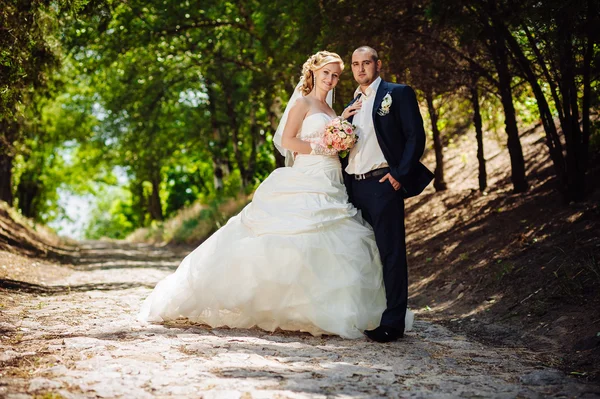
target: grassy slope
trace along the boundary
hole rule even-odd
[[[250,197],[243,195],[225,200],[220,203],[215,203],[208,205],[197,202],[189,207],[182,209],[173,217],[162,223],[154,225],[150,227],[137,229],[125,239],[130,242],[142,242],[158,244],[192,244],[197,245],[203,241],[221,226],[225,224],[230,217],[236,214],[250,201]]]
[[[44,284],[70,273],[70,268],[61,266],[56,262],[69,263],[77,256],[77,248],[70,242],[55,235],[53,231],[28,219],[24,218],[4,202],[0,201],[0,289],[13,280],[35,284]]]
[[[8,205],[6,202],[0,201],[0,251],[8,251],[17,252],[24,255],[55,259],[61,259],[69,254],[70,246],[70,242],[64,239],[59,238],[52,230],[42,225],[38,224],[22,216]]]

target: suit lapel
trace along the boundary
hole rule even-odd
[[[387,92],[387,82],[386,82],[382,80],[378,88],[374,102],[373,107],[372,117],[374,122],[377,114],[377,111],[380,107],[384,97]]]
[[[372,117],[374,128],[375,133],[380,147],[386,159],[391,166],[390,160],[386,154],[388,154],[387,147],[384,140],[382,136],[384,133],[379,130],[379,125],[377,116],[377,111],[380,107],[384,97],[387,92],[388,94],[388,87],[387,82],[382,80],[378,88],[374,102],[373,106]]]

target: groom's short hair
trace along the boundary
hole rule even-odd
[[[363,51],[365,51],[371,53],[371,56],[374,62],[377,62],[379,59],[377,51],[371,47],[364,45],[366,46],[361,46],[355,49],[354,52]]]

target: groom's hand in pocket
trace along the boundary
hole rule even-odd
[[[394,190],[398,191],[401,187],[401,183],[394,179],[390,173],[387,173],[383,178],[378,181],[381,183],[383,183],[387,181],[391,184],[394,189]]]

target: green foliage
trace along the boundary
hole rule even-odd
[[[168,171],[166,174],[168,189],[168,196],[166,202],[166,216],[170,215],[178,210],[195,202],[202,192],[206,187],[198,170],[194,167],[190,168],[179,167]]]
[[[88,194],[95,194],[94,189],[98,183],[114,184],[115,180],[110,171],[107,161],[107,153],[89,139],[90,133],[99,128],[99,122],[90,103],[82,100],[86,88],[67,86],[62,94],[54,98],[36,101],[36,109],[29,110],[27,121],[22,127],[26,135],[18,145],[18,152],[14,161],[13,176],[16,204],[24,215],[45,223],[64,215],[64,210],[60,208],[58,200],[58,190],[79,195]]]
[[[0,35],[0,172],[0,198],[13,199],[22,213],[44,223],[65,216],[58,195],[93,195],[99,202],[86,233],[89,237],[116,237],[135,228],[160,226],[162,221],[199,202],[208,204],[215,198],[229,198],[250,192],[271,172],[277,160],[271,140],[284,100],[297,81],[302,64],[313,51],[325,48],[339,53],[348,60],[355,46],[366,43],[377,48],[384,63],[383,78],[413,85],[423,97],[433,98],[444,145],[450,145],[471,127],[472,112],[468,88],[475,85],[479,92],[484,129],[495,132],[499,141],[507,142],[493,49],[500,33],[514,39],[532,65],[553,117],[561,117],[560,96],[555,96],[553,82],[567,66],[560,63],[561,49],[572,49],[577,67],[573,79],[579,91],[584,65],[582,54],[593,35],[592,24],[598,16],[588,12],[593,2],[579,4],[560,20],[565,4],[552,0],[546,8],[527,0],[512,9],[506,1],[487,3],[465,0],[451,4],[436,0],[417,3],[400,0],[369,4],[352,1],[204,1],[134,0],[125,2],[77,0],[33,1],[0,0],[0,27],[10,35]],[[518,121],[526,127],[541,120],[538,103],[513,47],[508,67]],[[340,113],[356,87],[348,64],[337,92],[336,110]],[[592,46],[590,107],[598,107],[598,46]],[[593,124],[589,134],[591,148],[598,148],[598,128]],[[542,64],[537,58],[526,29],[539,41]],[[190,221],[182,231],[194,231],[199,226]],[[560,32],[572,35],[568,46]],[[378,15],[366,24],[363,16]],[[574,30],[563,32],[568,22]]]
[[[299,24],[307,9],[279,0],[276,5],[250,2],[236,5],[219,2],[203,2],[201,6],[186,3],[134,2],[112,6],[110,19],[94,18],[73,21],[66,42],[80,71],[78,79],[88,82],[95,95],[87,100],[101,110],[102,118],[99,129],[90,135],[91,143],[107,148],[114,158],[110,163],[124,168],[132,188],[133,201],[140,210],[138,219],[143,226],[172,214],[200,197],[214,193],[213,175],[215,167],[225,171],[224,195],[232,196],[255,187],[257,180],[269,173],[274,166],[273,147],[265,141],[266,132],[273,128],[274,115],[271,106],[306,56],[298,51],[304,46],[308,54],[313,44],[307,45],[307,34],[317,35],[320,30],[312,24]],[[273,71],[265,69],[271,65],[278,65]]]
[[[3,0],[0,9],[0,24],[4,33],[0,37],[0,104],[0,123],[4,126],[17,122],[17,118],[24,109],[24,101],[33,94],[33,90],[40,91],[47,88],[50,78],[49,74],[58,64],[58,57],[54,43],[53,35],[56,29],[55,14],[52,7],[45,1],[36,1],[24,2]],[[10,136],[2,129],[2,137],[5,145],[10,146],[14,137]],[[58,6],[63,6],[62,2],[58,2]]]
[[[118,239],[123,239],[135,229],[135,213],[133,209],[131,195],[126,189],[108,189],[108,195],[103,195],[101,200],[97,202],[97,207],[92,212],[91,217],[84,233],[86,238],[91,239],[107,238]]]
[[[298,6],[279,0],[274,3],[254,2],[230,3],[210,0],[201,4],[136,1],[124,3],[79,1],[53,4],[53,8],[42,2],[33,2],[25,18],[44,16],[44,24],[21,26],[35,46],[27,50],[37,58],[21,58],[25,44],[2,42],[1,65],[21,63],[21,79],[26,76],[41,78],[44,71],[53,72],[54,96],[44,99],[40,81],[23,81],[22,86],[16,85],[16,71],[11,81],[2,81],[3,87],[24,88],[14,102],[23,101],[25,92],[35,85],[37,98],[31,97],[31,111],[25,108],[20,111],[27,123],[15,127],[19,134],[3,140],[14,144],[11,186],[22,212],[41,221],[64,217],[57,198],[58,191],[72,195],[106,195],[105,191],[98,191],[98,183],[115,185],[113,168],[123,171],[136,215],[125,218],[137,226],[147,226],[202,198],[214,195],[213,181],[216,168],[225,170],[223,194],[231,197],[250,190],[273,169],[275,159],[271,143],[264,140],[275,126],[277,109],[272,107],[282,92],[286,96],[303,61],[312,51],[321,27],[308,17],[318,5],[315,1]],[[2,15],[4,22],[15,16],[19,5],[11,3]],[[101,203],[103,213],[117,208]],[[39,56],[41,47],[47,50],[47,59]],[[3,107],[0,114],[9,118],[12,114]],[[112,220],[95,215],[93,220]],[[33,67],[30,74],[23,65]],[[115,217],[118,226],[124,222]],[[88,231],[95,236],[101,233]]]
[[[239,194],[235,197],[229,198],[219,195],[209,198],[204,202],[198,201],[188,207],[182,209],[165,222],[155,222],[146,227],[137,229],[126,238],[130,241],[137,242],[166,243],[178,243],[197,244],[201,242],[226,223],[229,218],[238,213],[250,201],[246,195]]]

